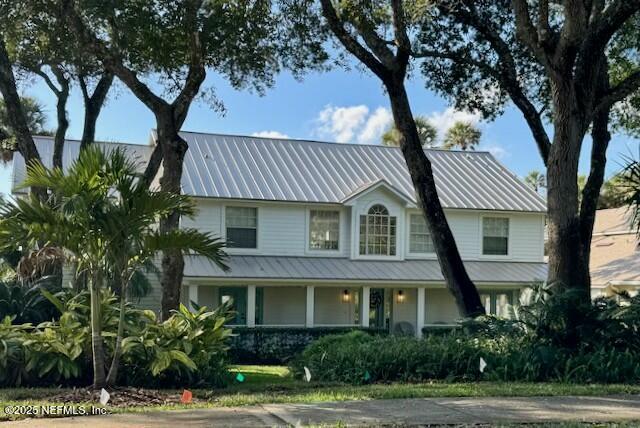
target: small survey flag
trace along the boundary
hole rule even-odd
[[[481,357],[480,358],[479,369],[482,374],[487,366],[487,365],[486,361]]]
[[[304,368],[305,376],[304,374],[304,379],[306,382],[310,382],[311,378],[311,373],[309,369],[305,366]]]
[[[186,404],[190,404],[192,401],[192,392],[189,390],[187,390],[185,389],[182,394],[181,399],[181,403]]]
[[[236,381],[240,382],[240,383],[244,382],[245,378],[245,376],[241,373],[237,373],[236,378],[235,376]]]
[[[110,399],[110,394],[103,388],[102,387],[100,394],[100,396],[99,401],[102,406],[107,405],[107,404]]]

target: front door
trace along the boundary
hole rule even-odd
[[[390,308],[391,306],[389,300],[390,293],[383,288],[372,288],[370,291],[369,314],[370,318],[369,323],[370,327],[382,329],[388,329],[390,322]]]

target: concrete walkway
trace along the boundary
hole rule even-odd
[[[1,427],[72,427],[89,426],[93,428],[120,427],[169,427],[173,428],[226,426],[245,427],[312,425],[343,423],[354,426],[395,425],[484,424],[572,421],[604,422],[629,420],[640,421],[640,396],[621,396],[585,397],[443,398],[333,402],[311,404],[276,404],[246,407],[201,409],[101,416],[38,420],[27,420],[3,423]]]

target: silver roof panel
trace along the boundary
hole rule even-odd
[[[185,256],[185,277],[241,279],[281,280],[374,281],[405,282],[439,282],[444,280],[437,260],[376,261],[372,260],[354,260],[346,258],[328,257],[262,256],[232,255],[228,258],[229,271],[224,272],[203,256]],[[479,283],[531,283],[545,280],[548,266],[544,263],[522,262],[465,261],[465,266],[472,280]]]

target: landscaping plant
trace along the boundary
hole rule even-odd
[[[125,338],[122,344],[124,375],[119,376],[119,383],[130,386],[178,387],[191,386],[221,386],[225,384],[229,375],[226,367],[228,342],[232,331],[224,326],[233,315],[228,305],[222,305],[213,312],[202,306],[194,314],[183,306],[164,322],[159,322],[152,311],[136,309],[128,302],[125,307]],[[47,296],[61,311],[59,320],[36,324],[15,324],[10,317],[5,317],[0,324],[0,386],[79,385],[91,378],[91,340],[89,324],[91,308],[89,291],[77,294],[67,290]],[[102,331],[106,355],[113,355],[120,318],[120,299],[107,288],[100,292],[100,307]]]
[[[575,299],[565,294],[575,291],[551,292],[549,287],[541,286],[526,294],[531,301],[514,309],[514,319],[507,320],[486,316],[464,321],[460,327],[445,334],[427,334],[424,339],[389,336],[374,336],[359,332],[324,337],[311,344],[292,364],[293,372],[302,378],[305,366],[311,371],[313,379],[320,381],[335,381],[359,384],[371,382],[444,380],[473,381],[480,380],[537,382],[548,381],[579,383],[631,383],[640,381],[640,313],[640,296],[632,297],[624,294],[610,298],[600,298],[587,310],[583,310],[584,321],[578,329],[571,329],[569,306],[575,304]],[[486,361],[487,367],[484,372],[480,370],[480,357]]]
[[[101,388],[116,381],[124,333],[124,318],[128,286],[133,275],[142,269],[158,252],[169,249],[182,252],[189,251],[203,255],[224,269],[223,243],[213,236],[190,229],[167,230],[157,227],[158,221],[169,213],[177,213],[182,216],[193,216],[195,212],[194,204],[188,197],[170,192],[150,190],[137,172],[138,166],[125,152],[119,149],[106,153],[97,148],[91,147],[82,151],[79,156],[65,172],[58,168],[49,169],[36,162],[28,166],[24,187],[39,187],[50,189],[50,197],[43,201],[32,194],[28,197],[2,203],[0,207],[0,248],[14,248],[17,244],[32,250],[31,254],[52,253],[76,265],[77,272],[87,275],[90,300],[90,318],[93,365],[93,388]],[[107,373],[100,309],[100,296],[108,278],[114,278],[119,282],[120,296],[120,313],[111,363]]]

